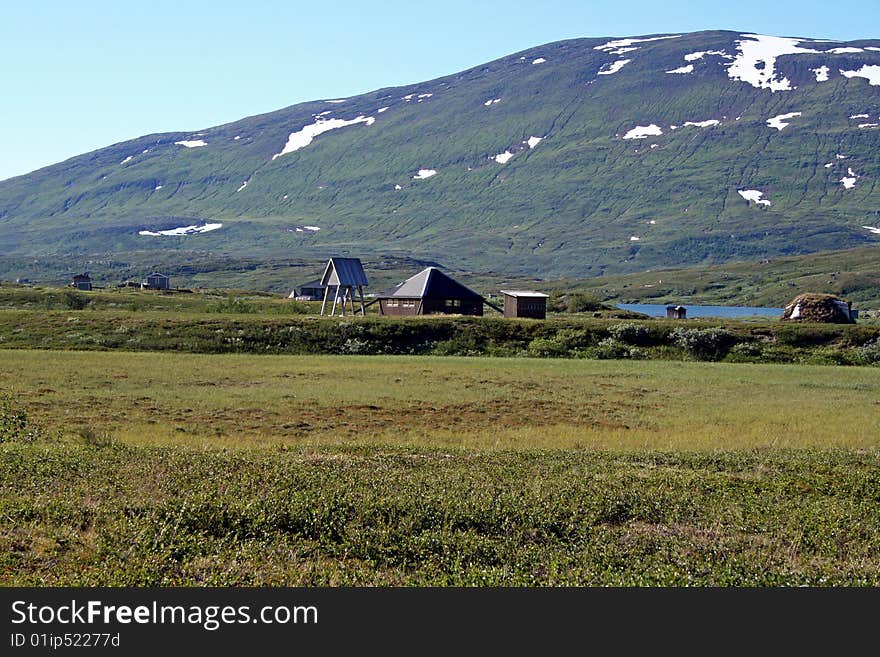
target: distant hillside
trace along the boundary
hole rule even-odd
[[[835,294],[852,301],[862,309],[880,309],[880,272],[877,249],[873,247],[834,252],[768,259],[755,262],[735,262],[716,266],[658,270],[634,274],[610,276],[582,281],[561,281],[549,285],[561,289],[569,289],[586,293],[600,300],[622,302],[704,304],[781,307],[802,292],[818,292]]]
[[[439,262],[458,271],[495,271],[509,276],[581,277],[738,260],[755,260],[880,243],[880,89],[880,39],[846,43],[702,31],[691,34],[571,40],[544,45],[432,81],[341,99],[318,100],[196,132],[149,135],[115,145],[0,183],[0,252],[9,258],[49,257],[55,262],[136,258],[185,264],[194,252],[225,259],[321,259],[330,254],[406,257]]]

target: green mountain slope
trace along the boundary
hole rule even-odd
[[[626,39],[577,39],[545,45],[443,78],[403,88],[383,89],[356,97],[315,101],[193,133],[152,135],[121,143],[0,183],[0,250],[8,256],[51,255],[62,257],[156,251],[162,258],[195,250],[228,256],[320,258],[330,254],[407,256],[437,261],[449,267],[548,277],[587,276],[664,267],[754,259],[868,245],[880,242],[880,40],[843,43],[757,37],[727,31]],[[206,225],[214,230],[184,235],[139,234]]]

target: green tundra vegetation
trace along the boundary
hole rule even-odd
[[[0,585],[670,585],[880,585],[880,369],[869,367],[578,359],[320,356],[51,351],[19,349],[3,351],[0,363],[0,542]]]
[[[135,290],[96,291],[0,286],[0,585],[538,585],[880,585],[880,325],[873,320],[852,325],[797,324],[764,319],[665,321],[614,311],[585,292],[552,296],[554,311],[547,321],[462,318],[316,317],[319,304],[293,303],[274,294],[223,290],[168,294]]]

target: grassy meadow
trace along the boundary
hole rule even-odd
[[[880,368],[673,361],[397,356],[322,356],[9,349],[0,351],[0,586],[342,586],[355,585],[404,586],[879,586],[880,577]]]
[[[725,450],[732,449],[830,447],[863,448],[880,447],[880,371],[876,368],[648,361],[565,359],[499,359],[446,357],[272,356],[6,350],[0,359],[0,389],[10,391],[40,425],[71,437],[84,432],[135,445],[175,444],[202,447],[378,445],[480,449]]]

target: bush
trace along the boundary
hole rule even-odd
[[[602,340],[595,346],[585,351],[582,355],[587,358],[602,359],[642,359],[647,356],[646,352],[631,345],[625,343],[615,338],[611,337]]]
[[[614,324],[607,329],[612,338],[618,341],[629,345],[640,346],[647,346],[650,342],[650,334],[646,327],[635,323]]]
[[[62,302],[66,309],[75,310],[82,310],[92,301],[83,295],[71,290],[69,290],[64,292]]]
[[[857,350],[858,357],[861,362],[868,365],[880,366],[880,336],[873,341],[865,344]]]
[[[722,328],[713,327],[704,329],[696,329],[680,328],[673,331],[670,336],[675,344],[685,350],[689,355],[700,360],[714,361],[723,358],[737,341],[737,336],[730,331]]]
[[[583,350],[588,348],[592,342],[592,335],[588,330],[568,329],[561,329],[551,338],[535,338],[528,345],[527,349],[528,355],[538,357],[571,357],[580,355]]]
[[[567,302],[567,311],[572,313],[585,312],[590,312],[600,310],[602,306],[601,302],[596,298],[586,294],[580,293],[573,293],[568,295]]]
[[[35,427],[31,424],[25,411],[14,404],[9,396],[4,395],[0,397],[0,443],[23,442],[35,442],[38,433]]]

